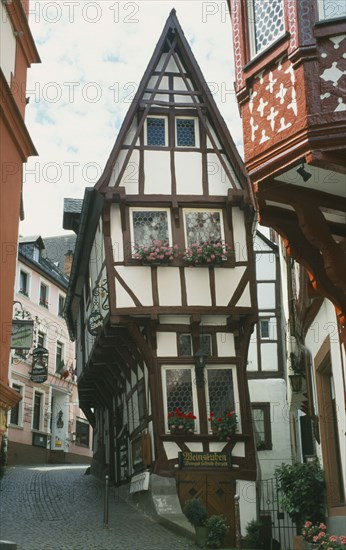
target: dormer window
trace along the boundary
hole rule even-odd
[[[188,117],[183,117],[181,118],[176,118],[176,143],[178,147],[196,147],[196,134],[195,127],[196,119]]]
[[[146,145],[151,146],[157,146],[159,147],[167,145],[167,122],[166,117],[152,116],[146,118]]]
[[[150,246],[154,240],[165,241],[171,243],[171,231],[169,213],[169,209],[130,208],[130,218],[132,241],[135,246]]]
[[[253,57],[265,49],[282,36],[285,30],[284,15],[284,0],[272,0],[268,1],[258,0],[250,0],[248,3],[248,14],[251,58]]]
[[[320,20],[326,20],[338,18],[346,16],[346,4],[345,0],[318,0],[318,12]]]
[[[39,262],[40,255],[40,251],[38,247],[36,246],[34,246],[33,253],[33,259],[34,261]]]

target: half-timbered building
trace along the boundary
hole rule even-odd
[[[288,366],[292,374],[305,378],[305,384],[292,396],[291,411],[296,413],[296,432],[293,438],[294,458],[303,459],[310,452],[319,456],[325,470],[327,485],[327,511],[329,528],[344,531],[346,454],[343,441],[345,430],[345,344],[346,287],[345,224],[346,204],[345,149],[346,107],[345,101],[346,7],[344,0],[273,0],[269,2],[229,0],[233,31],[235,74],[235,87],[243,124],[245,162],[253,190],[261,224],[273,228],[281,237],[283,245],[283,280],[287,280],[288,298],[285,309],[287,322]],[[311,423],[314,436],[307,452],[303,445],[296,447],[302,415],[306,427]]]
[[[170,15],[122,126],[101,178],[94,188],[86,190],[81,213],[69,200],[64,215],[64,227],[77,229],[77,240],[66,306],[66,313],[71,333],[77,344],[77,364],[80,405],[94,427],[94,471],[108,472],[117,485],[129,481],[139,472],[146,470],[162,477],[175,478],[181,503],[190,498],[202,496],[210,514],[221,513],[230,520],[229,543],[235,542],[234,495],[237,491],[247,503],[242,522],[256,516],[256,501],[247,497],[255,494],[256,462],[246,370],[248,345],[256,317],[256,291],[252,234],[254,214],[243,164],[188,44],[173,9]],[[227,428],[221,436],[214,424],[218,422]]]

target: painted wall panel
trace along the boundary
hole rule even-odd
[[[179,268],[175,268],[171,267],[167,268],[163,267],[158,267],[157,271],[158,273],[158,282],[159,302],[161,306],[181,306],[181,290]]]
[[[253,333],[251,337],[251,339],[249,347],[248,354],[247,371],[257,371],[258,367],[257,356],[257,343]]]
[[[177,337],[175,332],[157,332],[157,355],[160,357],[177,357]]]
[[[188,305],[199,305],[210,306],[211,304],[210,282],[209,279],[209,268],[196,268],[190,269],[188,268],[184,270],[185,274],[187,295],[187,299]]]
[[[144,194],[172,194],[171,183],[170,154],[168,151],[152,151],[146,150],[144,154],[144,167],[145,175]]]
[[[127,145],[131,145],[137,129],[137,122],[136,118],[134,118],[128,131],[124,139],[124,144]]]
[[[233,269],[215,269],[216,302],[216,306],[224,306],[228,304],[232,297],[246,268],[244,266],[240,266]]]
[[[134,293],[137,297],[143,306],[153,306],[151,278],[151,268],[149,267],[134,266],[134,267],[126,266],[117,266],[117,270],[120,275],[129,287]]]
[[[219,357],[235,356],[234,337],[234,335],[230,333],[218,333],[216,334],[217,340],[217,353]]]
[[[183,152],[176,152],[175,155],[176,179],[177,187],[177,194],[186,195],[203,195],[202,180],[202,155],[197,152],[189,152],[188,154]]]
[[[173,57],[171,57],[165,69],[165,71],[170,72],[179,72],[177,66]],[[155,69],[156,71],[160,71],[163,67],[164,64],[166,60],[167,54],[163,53]]]
[[[176,324],[189,325],[190,323],[190,316],[186,315],[161,315],[159,316],[160,322],[160,324]]]
[[[275,309],[275,283],[260,283],[256,286],[258,287],[258,305],[259,309]]]
[[[226,196],[229,188],[233,186],[227,175],[220,161],[218,156],[214,153],[208,153],[207,158],[207,168],[208,174],[209,194],[212,195],[219,195]]]
[[[277,343],[261,343],[261,357],[262,371],[269,371],[278,370]]]
[[[274,254],[265,254],[258,253],[256,256],[256,276],[257,280],[276,280],[276,263]]]
[[[236,304],[236,306],[241,307],[250,307],[251,305],[250,286],[248,282],[240,298]]]
[[[124,261],[123,238],[121,222],[120,208],[118,204],[112,204],[111,209],[111,234],[113,253],[114,261],[119,262]]]
[[[247,252],[246,238],[244,218],[243,212],[238,208],[233,208],[232,211],[234,237],[235,254],[236,261],[247,261],[248,257]]]
[[[128,293],[118,281],[119,280],[115,279],[116,295],[116,307],[118,308],[135,307],[135,303],[131,297]]]

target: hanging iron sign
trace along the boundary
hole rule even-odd
[[[95,310],[90,315],[87,322],[87,329],[90,334],[94,336],[98,335],[101,330],[102,330],[103,322],[103,318],[100,312]]]
[[[43,383],[47,380],[48,376],[48,350],[43,347],[39,346],[33,350],[33,359],[32,368],[30,372],[30,379],[35,383]]]
[[[92,310],[89,317],[87,321],[87,330],[91,335],[96,336],[101,332],[103,325],[103,317],[101,313],[100,305],[100,301],[99,297],[101,296],[103,300],[101,306],[103,310],[109,310],[108,299],[107,281],[105,279],[102,284],[96,285],[92,291]]]

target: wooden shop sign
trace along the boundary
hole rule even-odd
[[[231,468],[231,452],[198,452],[184,451],[178,453],[178,462],[180,468],[186,467],[199,468]]]

